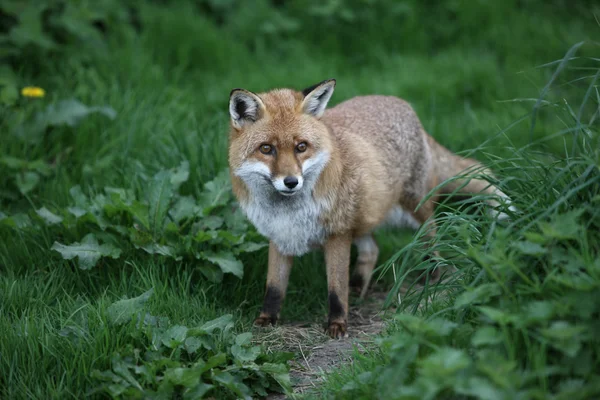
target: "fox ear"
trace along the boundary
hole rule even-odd
[[[304,113],[315,116],[316,118],[320,118],[323,114],[328,103],[333,93],[336,83],[335,79],[329,79],[312,86],[303,90],[304,99],[302,103],[302,109]]]
[[[263,115],[264,105],[260,97],[253,93],[243,89],[233,89],[230,94],[229,109],[232,125],[236,130],[240,130],[245,124],[255,122]]]

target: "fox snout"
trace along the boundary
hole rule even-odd
[[[286,196],[290,196],[295,194],[302,189],[304,181],[303,176],[291,175],[286,176],[282,176],[276,177],[272,180],[273,185],[278,192]]]

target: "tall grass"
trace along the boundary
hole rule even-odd
[[[597,66],[581,78],[589,85],[580,89],[578,99],[561,99],[549,82],[536,102],[531,116],[510,129],[526,135],[535,122],[538,106],[542,104],[562,124],[558,131],[548,132],[548,138],[564,142],[561,155],[534,150],[540,143],[513,149],[510,156],[503,158],[492,156],[487,164],[500,173],[499,186],[512,198],[517,210],[508,221],[498,221],[481,211],[482,195],[460,202],[444,202],[436,218],[438,233],[431,248],[421,246],[426,228],[420,233],[421,239],[410,243],[381,266],[381,274],[393,270],[395,284],[388,297],[388,303],[397,305],[397,313],[387,335],[380,340],[380,349],[372,355],[358,355],[356,364],[330,376],[321,393],[337,398],[388,398],[392,399],[465,398],[497,399],[512,398],[534,399],[563,398],[591,399],[600,395],[600,344],[598,340],[600,308],[597,292],[600,287],[600,166],[598,72]],[[432,268],[455,267],[456,272],[447,274],[441,282],[423,287],[416,280]],[[443,254],[437,264],[416,261],[420,253],[436,250]],[[552,81],[572,63],[570,50],[562,61],[547,65],[555,69]],[[484,144],[478,149],[483,153],[492,153]]]

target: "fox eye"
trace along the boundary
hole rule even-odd
[[[296,147],[296,151],[300,153],[306,151],[307,147],[307,143],[305,142],[300,142]]]
[[[262,144],[259,149],[260,149],[260,152],[267,155],[272,153],[273,149],[271,145],[267,144]]]

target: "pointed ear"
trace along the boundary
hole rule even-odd
[[[304,113],[315,116],[316,118],[320,118],[323,114],[328,103],[333,93],[336,83],[335,79],[329,79],[305,89],[302,92],[305,97],[302,104],[302,108]]]
[[[252,123],[258,120],[263,114],[265,107],[260,97],[253,93],[244,89],[233,89],[230,94],[229,109],[232,125],[236,130],[240,130],[245,124]]]

